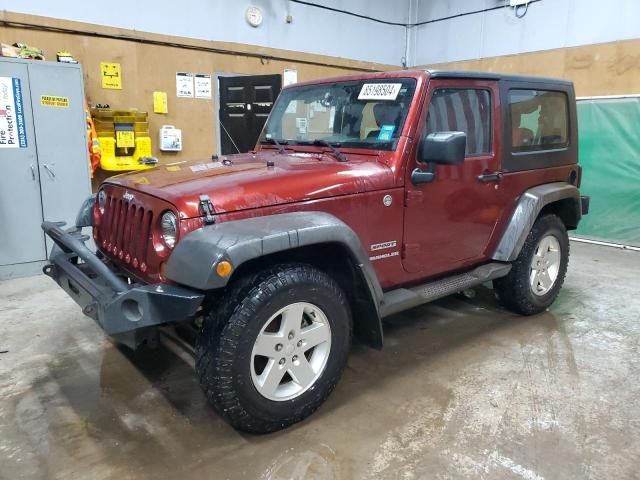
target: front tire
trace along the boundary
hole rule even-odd
[[[569,256],[569,240],[565,225],[557,215],[547,214],[538,218],[534,224],[517,258],[513,263],[510,273],[505,277],[495,280],[493,284],[499,302],[508,309],[523,315],[530,315],[539,313],[547,309],[555,300],[563,283],[567,271]]]
[[[334,280],[323,272],[305,264],[287,264],[273,267],[259,273],[245,277],[236,282],[214,310],[207,314],[196,344],[196,369],[203,392],[219,413],[235,428],[249,433],[267,433],[285,428],[309,416],[325,401],[336,385],[345,366],[351,342],[351,317],[346,296]]]

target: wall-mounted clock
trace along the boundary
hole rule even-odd
[[[252,27],[256,27],[260,26],[263,20],[263,16],[261,10],[255,6],[251,6],[247,8],[245,15],[247,21]]]

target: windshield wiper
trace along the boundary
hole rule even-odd
[[[324,146],[328,147],[339,161],[344,162],[348,161],[345,155],[341,152],[337,150],[336,146],[340,146],[342,144],[335,142],[337,143],[330,143],[325,140],[321,139],[317,139],[312,142],[313,145]]]
[[[283,154],[287,154],[283,145],[287,145],[289,141],[285,140],[278,140],[274,138],[270,137],[272,138],[265,138],[261,140],[261,143],[265,143],[274,144],[276,145],[278,149],[278,153]]]

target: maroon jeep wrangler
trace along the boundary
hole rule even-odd
[[[75,228],[64,230],[60,223],[44,222],[43,229],[56,243],[45,271],[111,336],[133,348],[153,338],[159,325],[182,321],[198,325],[196,371],[205,394],[221,415],[235,427],[248,432],[272,432],[304,419],[320,406],[338,383],[354,336],[375,349],[383,346],[381,318],[492,280],[499,303],[524,316],[542,312],[553,303],[564,280],[569,258],[568,230],[575,229],[588,208],[588,197],[581,197],[575,94],[570,81],[450,71],[402,71],[332,78],[285,87],[275,103],[254,152],[185,163],[109,178],[80,209]],[[91,227],[97,252],[87,249],[81,227]]]

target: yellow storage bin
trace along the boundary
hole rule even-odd
[[[114,137],[97,137],[102,150],[102,154],[100,166],[103,170],[110,171],[121,171],[146,170],[154,167],[156,165],[147,165],[139,163],[140,157],[147,157],[151,156],[151,137],[141,137],[137,136],[135,139],[135,154],[128,156],[116,156],[116,141]]]
[[[112,110],[108,108],[98,108],[91,111],[102,153],[100,168],[107,171],[120,171],[143,170],[152,168],[156,165],[141,164],[140,159],[144,157],[150,157],[152,152],[147,113],[134,110]]]

